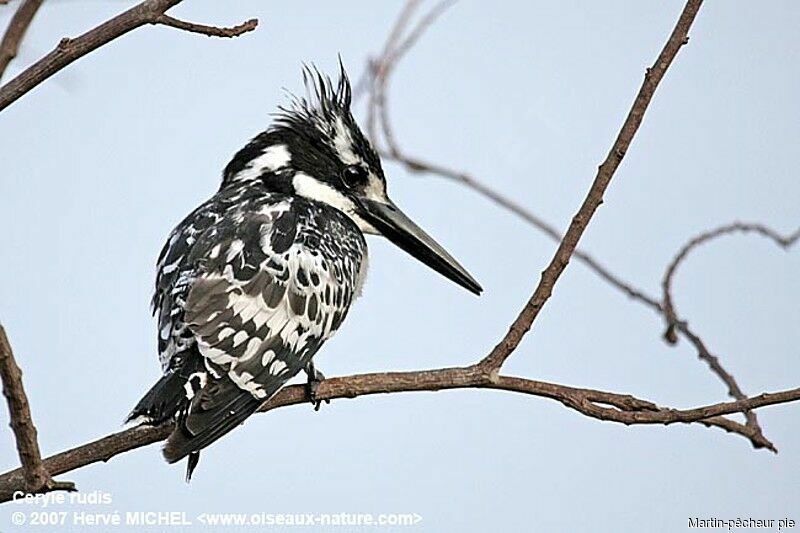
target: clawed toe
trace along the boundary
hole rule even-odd
[[[313,363],[309,362],[305,370],[307,377],[306,390],[308,399],[313,406],[315,411],[319,411],[323,400],[319,400],[317,397],[319,386],[325,378],[324,374],[316,369]],[[325,398],[324,402],[330,405],[330,400]]]

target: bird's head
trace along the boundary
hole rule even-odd
[[[356,123],[351,112],[351,86],[344,68],[340,62],[340,75],[337,85],[312,67],[304,68],[304,79],[308,94],[306,98],[293,97],[290,107],[281,108],[272,127],[257,136],[238,152],[224,170],[222,188],[255,182],[265,185],[268,190],[302,197],[331,206],[345,213],[364,233],[381,235],[433,269],[475,294],[480,294],[482,288],[454,258],[402,212],[387,195],[386,181],[379,156]]]

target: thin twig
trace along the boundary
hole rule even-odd
[[[677,340],[674,334],[674,329],[679,320],[676,313],[672,293],[672,287],[675,275],[680,264],[685,261],[688,255],[698,247],[720,237],[737,233],[758,235],[772,241],[781,248],[788,249],[800,239],[800,227],[794,233],[787,235],[782,235],[773,229],[758,223],[751,223],[733,222],[702,233],[689,240],[678,252],[666,268],[662,281],[663,309],[667,327],[665,338],[673,345]]]
[[[392,69],[402,55],[386,48],[376,65],[367,70],[375,73],[376,78],[373,83],[373,93],[370,99],[370,114],[380,119],[383,138],[387,146],[386,149],[379,148],[382,157],[398,162],[411,172],[420,173],[428,173],[451,180],[472,189],[503,208],[512,212],[556,241],[561,242],[564,236],[554,227],[518,203],[489,187],[469,174],[457,171],[408,155],[401,150],[391,127],[387,96],[388,82]],[[663,315],[662,303],[618,277],[588,254],[576,248],[573,255],[584,263],[602,279],[634,300]],[[725,370],[718,358],[710,353],[701,339],[683,323],[676,330],[682,334],[696,347],[700,358],[708,363],[710,368],[727,386],[734,398],[739,399],[746,397],[741,392],[736,381],[730,373]],[[748,426],[760,437],[756,440],[766,447],[773,446],[761,433],[755,414],[747,412],[746,416]],[[395,28],[407,23],[406,17],[400,16]],[[413,43],[419,36],[420,31],[413,38],[407,38],[404,43]],[[414,29],[423,30],[428,28],[430,24],[420,25]],[[669,333],[674,336],[676,329],[670,328]],[[429,14],[430,21],[434,18]]]
[[[797,242],[800,237],[800,228],[790,235],[782,235],[773,229],[758,223],[733,222],[702,233],[691,239],[681,248],[667,267],[662,280],[663,314],[666,324],[664,338],[670,344],[676,345],[679,332],[696,348],[699,359],[707,363],[709,367],[727,386],[729,395],[738,401],[747,397],[732,374],[725,369],[717,356],[713,354],[699,335],[689,328],[687,321],[678,317],[675,308],[673,295],[673,283],[678,268],[687,258],[690,253],[699,247],[721,237],[736,234],[754,234],[766,238],[782,248],[787,249]],[[762,432],[755,413],[749,410],[744,412],[748,426],[758,433]]]
[[[394,160],[401,164],[409,171],[415,173],[426,173],[454,181],[471,189],[505,209],[516,215],[542,232],[553,240],[560,243],[564,236],[551,224],[514,200],[490,187],[470,174],[458,171],[402,153],[397,156],[382,150],[381,156],[388,159]],[[579,248],[575,249],[573,256],[579,259],[602,279],[631,298],[661,314],[661,303],[653,296],[625,281],[613,273],[592,256]]]
[[[501,343],[478,364],[464,368],[449,368],[429,371],[371,374],[329,379],[322,383],[318,392],[319,399],[350,398],[372,394],[408,391],[429,391],[464,388],[484,388],[510,391],[553,399],[587,416],[625,424],[663,424],[696,422],[708,426],[714,426],[747,437],[755,447],[775,448],[758,431],[729,419],[725,415],[742,412],[765,406],[800,400],[800,388],[734,401],[685,410],[658,407],[653,403],[630,396],[498,375],[500,366],[516,347],[546,301],[571,255],[581,256],[575,246],[596,209],[602,201],[602,196],[633,138],[656,87],[683,43],[702,0],[689,0],[677,25],[654,67],[648,71],[643,85],[612,149],[602,165],[582,206],[563,238],[551,227],[551,238],[555,234],[561,242],[555,255],[532,297]],[[120,432],[46,459],[43,464],[51,473],[60,474],[163,439],[171,432],[171,424],[158,427],[139,427]],[[263,407],[261,411],[306,402],[306,392],[302,385],[284,389]],[[19,469],[0,476],[0,501],[6,501],[24,477],[24,472]],[[660,303],[651,298],[650,305],[660,311]],[[634,290],[626,292],[638,298],[642,295]],[[398,32],[393,41],[398,43],[402,32]],[[620,281],[619,289],[627,286]]]
[[[251,19],[241,24],[231,27],[220,27],[204,25],[185,21],[166,15],[161,15],[156,19],[155,23],[164,25],[190,32],[203,34],[212,37],[233,38],[254,30],[258,24],[258,19]]]
[[[561,242],[564,236],[551,224],[514,200],[491,188],[470,174],[456,170],[409,155],[400,148],[392,129],[388,109],[388,80],[398,62],[443,11],[454,2],[440,2],[425,16],[402,42],[402,51],[397,51],[389,44],[398,42],[410,22],[410,14],[420,3],[416,0],[410,0],[396,19],[381,55],[366,66],[365,77],[371,76],[372,87],[367,108],[368,123],[373,123],[369,134],[374,143],[378,144],[381,157],[401,164],[410,172],[427,173],[448,179],[471,189],[503,208],[515,214],[557,242]],[[573,255],[585,264],[602,279],[628,296],[661,314],[661,303],[654,297],[620,278],[586,252],[577,247]],[[380,148],[380,139],[377,134],[377,121],[373,117],[379,118],[384,139],[388,145],[385,149]]]
[[[373,140],[376,136],[376,117],[374,110],[379,106],[378,100],[380,96],[380,86],[384,77],[388,67],[385,63],[384,58],[388,57],[391,51],[396,44],[411,19],[421,0],[408,0],[401,11],[388,35],[380,56],[380,61],[369,62],[366,74],[368,82],[371,86],[369,94],[369,102],[367,110],[367,133]],[[356,87],[358,95],[360,92],[359,87],[363,85],[359,82]]]
[[[442,0],[433,7],[429,12],[422,16],[415,26],[408,34],[404,40],[391,49],[382,64],[385,64],[387,71],[384,76],[388,76],[393,64],[400,60],[417,42],[420,38],[436,21],[441,15],[456,3],[456,0]]]
[[[651,97],[661,78],[680,47],[688,37],[686,33],[701,3],[689,2],[674,32],[653,68],[648,70],[644,84],[616,142],[596,178],[590,193],[568,232],[562,238],[555,229],[517,204],[491,190],[470,176],[432,165],[410,157],[400,151],[390,126],[386,100],[387,81],[396,62],[450,3],[442,2],[435,7],[403,42],[404,48],[396,53],[387,45],[380,61],[373,65],[373,83],[368,110],[371,135],[374,141],[378,141],[374,121],[374,116],[380,116],[383,136],[388,146],[384,154],[403,163],[410,169],[436,173],[467,185],[517,214],[560,241],[556,256],[545,271],[542,280],[533,296],[506,336],[484,360],[484,364],[492,364],[499,368],[503,361],[516,347],[533,322],[541,307],[548,298],[556,281],[575,249],[578,241],[593,213],[602,200],[602,195],[633,137]],[[577,252],[578,257],[584,260],[607,281],[656,310],[660,311],[660,304],[653,298],[623,282],[583,252]],[[391,35],[402,33],[399,29],[408,24],[408,4],[392,30]],[[683,22],[684,33],[678,32]]]
[[[27,397],[22,381],[22,373],[16,362],[4,328],[0,324],[0,377],[10,416],[10,425],[15,435],[16,445],[22,467],[21,472],[24,483],[20,483],[16,486],[18,491],[22,485],[26,492],[33,493],[54,490],[75,490],[74,484],[70,482],[58,482],[52,479],[51,475],[43,465],[37,438],[37,431],[33,421]]]
[[[254,19],[234,28],[218,28],[190,23],[167,16],[163,13],[183,0],[146,0],[141,3],[74,39],[62,39],[56,48],[6,84],[0,87],[0,111],[57,72],[74,61],[116,38],[144,24],[162,24],[183,30],[221,37],[233,37],[254,29],[258,22]],[[22,466],[22,482],[17,483],[15,490],[23,489],[28,492],[44,492],[54,490],[75,490],[74,483],[54,481],[42,462],[37,440],[37,433],[31,417],[30,410],[21,379],[21,372],[15,361],[4,331],[0,325],[0,375],[3,385],[3,392],[7,400],[11,421]],[[26,0],[15,13],[0,45],[0,75],[17,52],[19,44],[41,1]]]
[[[369,101],[367,122],[369,136],[377,141],[376,121],[380,123],[383,135],[389,152],[396,155],[399,151],[390,123],[387,99],[390,77],[398,61],[417,43],[419,39],[444,12],[455,3],[455,0],[443,0],[436,4],[430,11],[423,15],[401,42],[399,37],[404,33],[411,20],[411,16],[418,5],[418,1],[410,0],[398,18],[385,45],[379,61],[374,62],[372,86],[369,96]],[[376,120],[376,115],[380,115],[380,121]]]
[[[633,396],[488,373],[479,365],[469,367],[407,372],[378,373],[326,379],[320,385],[317,396],[321,401],[387,393],[477,388],[507,391],[555,400],[567,407],[592,418],[629,425],[641,425],[685,423],[698,423],[708,427],[717,427],[744,436],[752,441],[756,437],[744,426],[722,416],[743,411],[800,400],[800,388],[761,395],[741,401],[714,404],[685,410],[660,407],[654,403]],[[45,459],[44,464],[53,474],[62,474],[96,462],[107,461],[119,454],[164,440],[172,431],[172,423],[159,426],[139,426],[110,435]],[[283,389],[259,410],[263,412],[292,405],[307,404],[307,393],[304,385],[294,385]],[[20,469],[0,474],[0,502],[9,501],[21,479]]]
[[[605,160],[600,166],[597,174],[583,203],[573,219],[551,262],[543,272],[540,281],[531,297],[504,337],[484,359],[481,364],[493,369],[499,369],[503,363],[517,347],[526,333],[532,326],[540,311],[551,295],[556,282],[564,270],[591,218],[603,200],[603,195],[629,147],[641,123],[647,108],[659,84],[681,47],[688,42],[688,32],[702,4],[702,0],[689,0],[684,8],[674,29],[654,65],[646,71],[643,83],[620,131]]]
[[[42,0],[24,0],[14,14],[11,20],[0,44],[0,78],[1,80],[8,65],[16,56],[18,52],[20,43],[23,38],[35,15],[42,3]]]
[[[25,70],[0,88],[0,112],[4,109],[48,78],[71,63],[113,40],[141,26],[148,24],[158,24],[167,25],[189,31],[212,35],[210,27],[189,23],[171,18],[166,21],[159,20],[167,10],[183,0],[146,0],[74,39],[63,38],[55,49]],[[232,33],[240,34],[250,30],[257,24],[257,20],[251,20],[234,28],[216,28],[218,36],[230,37]]]

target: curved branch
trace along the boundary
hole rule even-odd
[[[747,397],[731,373],[724,368],[717,356],[713,354],[699,335],[689,328],[687,321],[678,317],[675,308],[672,293],[674,278],[678,268],[695,249],[717,238],[738,233],[746,234],[750,233],[762,236],[784,249],[791,247],[800,237],[800,228],[793,233],[785,236],[762,224],[734,222],[702,233],[691,239],[681,248],[666,269],[662,282],[663,302],[663,315],[667,325],[663,338],[670,344],[677,344],[677,333],[681,333],[697,350],[698,358],[705,362],[727,387],[729,396],[740,401]],[[761,429],[754,411],[745,410],[747,425],[761,435]]]
[[[389,119],[387,97],[390,76],[393,72],[395,64],[411,49],[430,26],[450,7],[454,4],[455,0],[442,0],[420,18],[416,25],[410,30],[404,39],[400,42],[400,37],[404,33],[418,4],[418,0],[410,0],[406,5],[397,20],[386,42],[379,60],[373,63],[374,67],[372,81],[372,89],[369,96],[368,114],[367,118],[368,132],[371,138],[377,139],[376,125],[377,111],[380,115],[380,122],[383,136],[391,153],[398,154],[399,150],[395,140]]]
[[[35,15],[42,3],[42,0],[25,0],[16,11],[10,21],[7,29],[0,44],[0,79],[1,79],[8,65],[17,55],[20,43],[23,38]]]
[[[601,420],[631,425],[690,423],[695,422],[743,435],[752,441],[753,435],[746,427],[722,416],[740,411],[800,400],[800,388],[761,395],[740,401],[721,403],[683,410],[660,407],[653,403],[633,396],[488,373],[480,365],[411,372],[376,373],[326,379],[321,384],[317,394],[320,401],[387,393],[474,388],[501,390],[552,399],[584,415]],[[107,461],[115,456],[165,439],[173,429],[172,423],[159,426],[140,426],[125,430],[55,455],[44,460],[45,467],[56,476],[96,462]],[[263,412],[282,407],[308,403],[307,393],[303,384],[284,388],[259,410]],[[19,490],[23,472],[18,469],[0,475],[0,502],[11,500],[15,490]]]
[[[738,233],[759,235],[773,242],[782,249],[787,249],[794,245],[800,238],[800,228],[788,235],[782,235],[773,229],[758,223],[751,223],[733,222],[702,233],[691,239],[680,249],[668,266],[663,277],[662,286],[664,316],[667,323],[667,329],[664,336],[673,345],[677,340],[674,334],[675,325],[680,321],[677,316],[672,295],[672,287],[675,275],[680,264],[685,261],[689,254],[697,248],[717,238]]]
[[[0,87],[0,112],[4,109],[45,80],[76,60],[117,38],[141,26],[148,24],[164,24],[184,30],[212,35],[230,37],[252,30],[258,22],[254,19],[234,28],[214,28],[190,23],[171,18],[162,19],[166,11],[183,0],[146,0],[74,39],[63,38],[56,48],[6,84]]]

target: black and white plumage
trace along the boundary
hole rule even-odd
[[[381,234],[449,278],[478,294],[481,288],[463,268],[389,200],[379,158],[357,126],[350,112],[350,86],[343,67],[338,86],[312,69],[305,69],[306,84],[313,86],[308,99],[295,99],[291,108],[281,110],[275,124],[240,150],[225,169],[220,190],[181,222],[170,235],[159,257],[153,309],[158,319],[158,351],[164,375],[134,408],[128,419],[155,424],[177,416],[177,424],[162,452],[169,463],[190,456],[187,478],[197,461],[199,451],[241,423],[290,379],[304,369],[313,373],[312,358],[323,343],[337,330],[361,290],[367,267],[366,233]]]

